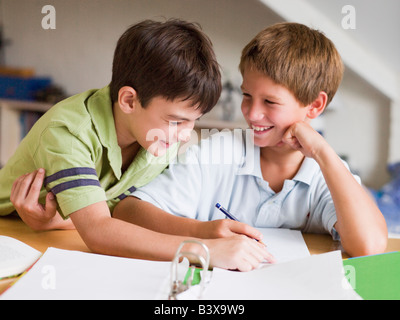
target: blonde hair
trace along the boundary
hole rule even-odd
[[[304,105],[312,103],[318,96],[320,91],[324,91],[328,96],[327,104],[330,103],[338,88],[343,77],[344,67],[340,56],[333,43],[321,32],[298,23],[279,23],[269,27],[262,31],[243,49],[239,68],[243,76],[246,67],[258,71],[269,77],[275,82],[284,86],[293,93],[297,100]]]

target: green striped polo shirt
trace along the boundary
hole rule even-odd
[[[39,202],[44,203],[47,191],[52,191],[56,196],[59,212],[65,220],[73,212],[100,201],[106,201],[111,212],[117,203],[137,188],[146,184],[163,171],[168,164],[169,160],[176,156],[178,144],[173,145],[164,156],[155,157],[141,147],[134,160],[125,172],[121,172],[122,160],[121,150],[118,145],[109,90],[108,86],[101,89],[93,89],[71,97],[57,104],[38,120],[26,137],[22,140],[16,152],[0,172],[0,216],[9,214],[15,210],[9,199],[13,182],[20,176],[43,167],[46,171],[45,182],[40,194]]]

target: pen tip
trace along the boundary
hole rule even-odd
[[[220,204],[218,203],[215,205],[218,209],[220,206]]]

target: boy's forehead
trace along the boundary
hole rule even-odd
[[[251,68],[248,69],[246,69],[243,73],[243,80],[241,86],[242,89],[251,89],[247,87],[250,87],[256,85],[262,87],[266,87],[267,84],[268,89],[269,88],[273,87],[277,88],[279,87],[283,87],[283,86],[275,82],[272,78],[265,74],[261,71]]]
[[[251,72],[255,72],[266,76],[270,76],[266,72],[264,68],[262,68],[254,62],[249,60],[243,62],[243,65],[241,71],[243,76],[246,73]]]
[[[175,120],[185,120],[190,121],[195,120],[201,117],[202,113],[199,108],[199,104],[195,104],[190,100],[186,100],[178,99],[170,100],[163,97],[157,97],[152,99],[152,103],[158,105],[159,110],[163,113],[168,117]]]
[[[241,87],[243,92],[256,90],[259,93],[277,102],[285,98],[289,95],[294,97],[293,93],[289,90],[283,85],[276,82],[267,75],[257,70],[251,68],[247,70],[243,73],[243,81]]]

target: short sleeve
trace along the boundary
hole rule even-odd
[[[33,156],[36,167],[46,169],[46,177],[44,183],[46,189],[54,193],[56,197],[58,205],[58,209],[63,218],[66,219],[68,215],[78,210],[88,206],[94,203],[106,200],[105,192],[101,186],[97,175],[93,158],[93,147],[82,141],[76,136],[69,132],[68,128],[61,126],[49,127],[44,130],[40,137],[40,142]]]
[[[306,227],[305,232],[320,233],[327,233],[331,234],[334,240],[340,240],[339,234],[337,232],[334,227],[337,221],[336,211],[332,197],[328,187],[324,178],[323,177],[322,172],[319,172],[318,178],[314,181],[311,202],[311,210],[309,219]],[[361,180],[359,176],[353,174],[354,179],[361,185]],[[350,171],[349,167],[347,163],[343,161],[344,164],[349,171]]]
[[[304,231],[312,233],[329,233],[333,236],[333,228],[337,220],[335,207],[329,190],[326,184],[324,179],[322,177],[319,182],[315,189],[313,196],[314,199],[311,200],[310,216],[306,227]]]

